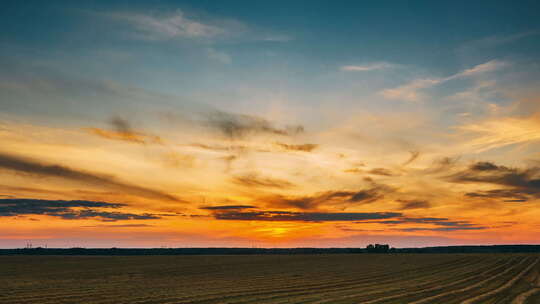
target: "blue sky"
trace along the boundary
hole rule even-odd
[[[75,4],[68,1],[53,1],[45,5],[41,2],[27,1],[23,4],[7,1],[2,12],[2,30],[1,42],[8,57],[19,56],[30,61],[50,61],[58,63],[60,69],[86,77],[106,78],[133,85],[179,94],[185,94],[210,88],[231,92],[240,81],[265,87],[269,84],[286,91],[311,91],[321,86],[333,86],[336,90],[356,80],[339,78],[338,71],[340,66],[378,62],[386,62],[410,66],[420,73],[442,76],[497,58],[532,59],[539,53],[539,43],[534,31],[538,29],[537,13],[539,5],[533,1],[512,5],[504,1],[435,3],[423,1],[397,3],[383,2],[368,4],[351,1],[333,3],[326,1],[265,2],[231,1],[224,6],[209,2],[158,1],[149,3],[142,1],[91,1]],[[130,14],[150,15],[161,20],[175,16],[181,11],[189,20],[204,20],[210,23],[225,23],[227,34],[210,37],[174,37],[159,34],[159,30],[146,32],[127,20],[109,15]]]

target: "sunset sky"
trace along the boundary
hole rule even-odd
[[[472,244],[540,244],[540,2],[531,1],[198,1],[2,1],[0,14],[0,248],[33,246],[64,247],[361,247],[375,242],[401,247]]]

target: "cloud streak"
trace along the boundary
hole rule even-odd
[[[255,134],[270,134],[284,136],[289,136],[298,134],[304,132],[303,126],[288,126],[284,128],[276,128],[268,121],[262,118],[246,115],[229,113],[221,111],[213,111],[206,114],[205,120],[203,123],[221,132],[222,134],[231,139],[238,139]]]
[[[215,24],[206,23],[187,16],[182,10],[178,9],[173,13],[157,15],[153,15],[138,13],[131,13],[127,12],[121,13],[115,13],[107,15],[116,20],[131,24],[137,32],[139,38],[150,40],[163,40],[187,38],[191,39],[200,38],[214,38],[230,34],[229,30],[224,26],[219,26]],[[240,26],[239,22],[229,22],[236,25]]]
[[[390,191],[390,188],[378,185],[370,188],[357,191],[328,191],[306,196],[291,197],[281,196],[275,196],[267,198],[263,200],[268,206],[283,208],[295,208],[305,210],[313,210],[323,206],[345,204],[351,204],[355,205],[372,203],[384,197],[384,193]]]
[[[288,144],[277,142],[276,145],[286,150],[294,151],[307,152],[311,152],[317,148],[319,146],[316,144],[297,144],[299,145],[292,144]]]
[[[398,200],[401,204],[400,210],[420,209],[426,209],[431,207],[431,205],[428,201],[418,200]]]
[[[121,212],[100,211],[95,208],[119,208],[126,205],[124,204],[80,200],[64,201],[66,200],[52,200],[30,199],[14,198],[16,199],[0,199],[0,216],[4,216],[8,217],[24,215],[44,215],[58,217],[65,219],[97,219],[101,221],[136,220],[161,219],[161,216],[149,213],[137,214]]]
[[[249,174],[251,175],[237,176],[232,178],[233,183],[244,186],[249,187],[275,188],[281,189],[285,189],[294,187],[295,185],[285,180],[273,178],[265,177],[261,177],[255,174]]]
[[[126,120],[122,118],[118,117],[114,117],[111,121],[111,125],[113,126],[114,130],[109,130],[98,128],[86,128],[87,131],[91,133],[107,139],[124,141],[129,142],[141,144],[163,144],[162,140],[159,136],[147,134],[137,131],[133,130],[130,123]]]
[[[477,152],[482,152],[510,145],[521,144],[540,141],[540,112],[527,117],[500,117],[492,118],[481,121],[460,126],[455,128],[465,136],[473,135],[474,137],[464,143],[467,147],[471,148]]]
[[[540,197],[540,168],[534,167],[525,169],[511,168],[504,166],[500,166],[490,162],[478,162],[471,165],[466,169],[446,177],[449,181],[457,183],[480,183],[504,186],[504,189],[495,189],[491,190],[466,193],[466,196],[480,198],[502,198],[509,202],[518,202],[527,200],[529,196]]]
[[[299,212],[277,211],[263,211],[243,212],[234,211],[230,212],[222,212],[214,213],[214,218],[220,220],[252,221],[289,221],[312,222],[352,221],[365,220],[382,219],[393,218],[401,216],[401,213],[385,212],[361,213],[336,213],[314,212]]]
[[[408,232],[427,231],[444,232],[453,231],[474,230],[484,230],[488,228],[486,227],[447,227],[427,228],[420,228],[416,227],[414,228],[407,228],[397,229],[400,231]]]
[[[199,208],[199,209],[206,210],[236,210],[249,209],[256,208],[255,206],[249,205],[223,205],[219,206],[204,206]]]
[[[458,79],[467,78],[495,71],[507,66],[508,66],[508,63],[497,60],[492,60],[464,70],[450,76],[442,78],[422,78],[416,79],[404,85],[393,88],[383,90],[380,93],[384,98],[392,100],[401,100],[413,102],[418,102],[422,100],[424,96],[421,90],[433,87],[452,80]]]
[[[416,160],[417,160],[420,155],[420,152],[418,151],[410,151],[411,156],[410,156],[408,160],[403,163],[402,166],[406,166],[412,163]]]
[[[376,63],[372,63],[360,65],[347,65],[340,67],[341,72],[342,71],[353,72],[363,72],[379,70],[387,69],[392,68],[397,66],[397,65],[385,62],[374,62]]]
[[[472,223],[468,221],[457,221],[451,220],[447,218],[427,217],[399,217],[401,218],[386,220],[374,220],[360,221],[354,222],[358,224],[365,223],[374,223],[393,226],[397,225],[418,224],[436,226],[434,227],[428,227],[400,228],[397,230],[410,232],[419,231],[445,231],[468,230],[480,230],[487,229],[487,227],[477,225]]]
[[[88,184],[124,192],[133,195],[154,199],[178,202],[182,202],[181,200],[172,195],[153,189],[130,184],[119,181],[113,177],[109,176],[86,172],[55,164],[44,164],[31,160],[3,153],[0,152],[0,168],[12,170],[18,172],[35,175],[59,178],[84,184]]]
[[[503,199],[504,202],[524,202],[530,200],[530,195],[535,193],[530,191],[519,189],[493,189],[493,190],[470,192],[465,193],[466,197],[486,199]]]
[[[534,167],[526,169],[511,168],[504,166],[499,166],[489,162],[478,162],[473,164],[467,169],[452,175],[448,177],[452,182],[471,183],[486,183],[495,184],[519,188],[525,190],[534,191],[534,193],[540,192],[540,168]]]
[[[252,41],[281,42],[281,43],[290,41],[294,39],[291,35],[284,33],[277,33],[249,25],[237,19],[214,16],[205,13],[201,14],[196,14],[188,10],[178,9],[165,11],[161,10],[155,10],[150,12],[126,11],[107,13],[97,13],[98,16],[105,17],[127,27],[128,33],[135,39],[151,41],[167,41],[214,42],[226,40],[241,39]]]

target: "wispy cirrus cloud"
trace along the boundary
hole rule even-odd
[[[401,100],[415,102],[421,101],[424,96],[422,90],[427,89],[446,82],[452,80],[471,77],[498,70],[509,65],[509,63],[498,60],[492,60],[467,69],[463,70],[455,74],[442,78],[420,78],[398,87],[386,89],[378,93],[386,99],[395,100]]]
[[[192,17],[188,17],[183,10],[177,9],[174,13],[152,14],[148,14],[133,12],[114,12],[106,15],[116,20],[125,22],[132,25],[137,32],[139,38],[151,40],[160,40],[184,38],[212,38],[226,35],[230,35],[233,27],[240,29],[244,28],[244,25],[237,21],[231,20],[224,20],[220,22],[212,21],[205,22]]]
[[[341,71],[354,72],[363,72],[393,68],[394,68],[400,65],[398,65],[386,62],[372,62],[374,63],[370,63],[358,65],[349,65],[341,66],[340,69]]]
[[[470,149],[478,153],[497,148],[517,144],[524,144],[529,142],[540,141],[540,112],[527,117],[494,117],[455,127],[461,134],[468,137],[472,135],[472,139],[465,141],[464,144]]]
[[[493,35],[479,39],[468,42],[458,47],[457,51],[464,54],[478,52],[483,52],[487,49],[496,47],[507,44],[515,43],[521,40],[525,40],[526,38],[530,38],[535,36],[540,35],[540,30],[529,30],[522,32],[517,32],[512,34],[504,35]]]
[[[274,32],[253,26],[236,19],[217,16],[212,16],[206,13],[194,13],[190,11],[178,8],[173,10],[163,11],[144,12],[136,11],[126,11],[102,13],[97,13],[97,15],[108,17],[114,21],[128,25],[131,29],[133,38],[152,41],[162,41],[183,40],[212,42],[229,39],[241,39],[258,41],[277,42],[287,42],[294,39],[290,34]]]
[[[498,70],[509,65],[509,63],[503,61],[497,60],[492,60],[487,62],[480,64],[468,69],[466,69],[458,73],[443,79],[443,81],[446,81],[458,78],[465,77],[469,77],[493,71]]]
[[[423,96],[420,90],[434,86],[440,84],[444,80],[434,78],[434,79],[427,78],[423,79],[416,79],[411,82],[401,86],[394,88],[382,90],[380,93],[384,98],[394,100],[400,100],[416,102],[421,100],[422,96]]]

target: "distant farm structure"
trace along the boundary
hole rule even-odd
[[[370,245],[366,246],[366,252],[369,253],[386,253],[395,252],[395,248],[392,247],[392,248],[387,244],[368,244]]]

